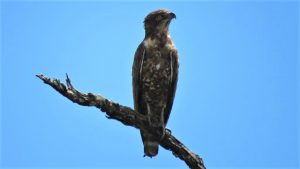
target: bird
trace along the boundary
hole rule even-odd
[[[144,115],[147,120],[147,126],[148,132],[142,129],[140,131],[144,147],[144,156],[152,157],[157,156],[160,142],[165,134],[165,130],[171,111],[177,86],[179,65],[178,54],[176,47],[169,33],[169,26],[172,20],[176,18],[176,15],[168,10],[164,9],[159,9],[150,13],[145,17],[144,22],[145,36],[143,40],[139,45],[135,53],[132,69],[132,79],[133,89],[134,107],[135,111]],[[148,131],[154,131],[157,134],[152,134]]]

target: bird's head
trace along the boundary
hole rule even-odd
[[[159,10],[154,11],[149,14],[145,17],[144,24],[146,34],[157,33],[168,33],[168,31],[169,25],[172,19],[176,18],[176,15],[173,13],[167,10],[163,9],[159,9]]]

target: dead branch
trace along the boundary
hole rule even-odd
[[[121,105],[96,94],[90,93],[85,94],[78,91],[72,86],[70,79],[67,74],[66,81],[66,86],[57,79],[52,79],[48,78],[41,74],[39,75],[35,75],[39,78],[45,83],[49,85],[53,88],[58,92],[73,102],[83,106],[94,106],[98,108],[103,112],[105,112],[108,119],[113,119],[117,120],[121,122],[125,125],[134,127],[138,129],[142,129],[152,133],[156,135],[155,131],[150,131],[147,126],[148,126],[146,118],[141,114],[136,112],[132,109],[128,107]],[[160,145],[166,149],[172,151],[175,157],[179,157],[182,160],[192,169],[205,169],[203,161],[199,156],[191,151],[185,146],[177,139],[171,134],[170,130],[166,129],[166,133],[163,139],[161,140]]]

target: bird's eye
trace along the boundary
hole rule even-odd
[[[161,14],[160,16],[159,14],[156,18],[157,21],[161,20],[162,18]]]

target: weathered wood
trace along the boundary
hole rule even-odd
[[[91,93],[86,94],[78,91],[72,86],[70,79],[67,74],[66,85],[62,83],[57,79],[52,79],[48,78],[41,74],[39,75],[35,75],[39,78],[45,83],[49,85],[53,88],[58,92],[73,102],[83,106],[93,106],[99,108],[101,111],[106,113],[108,119],[114,119],[119,121],[125,125],[134,127],[138,129],[142,129],[150,132],[156,135],[155,131],[150,131],[147,126],[148,126],[147,121],[145,116],[139,113],[128,107],[119,104],[105,98],[99,95]],[[172,151],[175,157],[179,157],[182,160],[192,169],[205,169],[204,163],[200,157],[196,154],[191,151],[185,146],[177,139],[171,134],[170,130],[166,129],[165,135],[159,144],[166,149]]]

